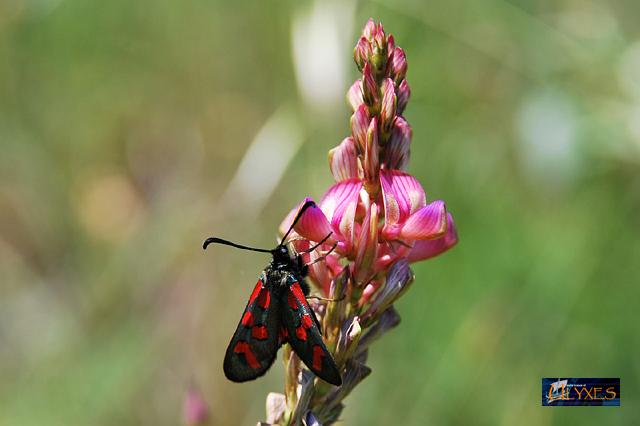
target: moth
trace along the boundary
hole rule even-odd
[[[265,374],[273,363],[280,347],[288,342],[293,350],[309,369],[323,380],[339,387],[342,382],[341,375],[331,354],[327,349],[322,338],[320,325],[306,298],[310,295],[310,287],[305,281],[309,266],[304,263],[301,253],[309,253],[316,249],[329,238],[331,234],[304,252],[291,255],[287,247],[286,239],[305,210],[319,207],[312,201],[307,201],[300,208],[291,226],[277,246],[271,250],[249,247],[215,237],[207,238],[202,246],[205,250],[209,244],[222,244],[245,250],[269,253],[273,256],[268,266],[262,271],[253,290],[234,334],[226,351],[223,366],[225,375],[230,381],[241,382],[253,380]]]

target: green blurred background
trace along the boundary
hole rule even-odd
[[[240,385],[227,382],[222,373],[222,357],[256,277],[268,260],[265,256],[218,247],[203,253],[200,242],[212,234],[259,246],[272,246],[280,220],[304,195],[319,198],[332,181],[325,154],[350,132],[344,93],[357,74],[351,58],[358,32],[369,16],[380,19],[407,53],[412,97],[405,115],[415,131],[410,170],[423,183],[429,198],[445,199],[458,224],[460,244],[442,257],[415,265],[417,281],[397,307],[404,322],[370,351],[371,376],[349,397],[342,417],[348,425],[497,425],[636,424],[640,415],[640,341],[638,327],[640,256],[640,3],[632,1],[423,1],[373,2],[318,1],[222,2],[186,1],[3,0],[0,11],[0,425],[180,425],[183,395],[189,383],[198,384],[210,408],[212,425],[254,424],[264,418],[264,400],[268,391],[281,391],[283,380],[280,362],[261,380]],[[541,408],[540,378],[558,376],[622,377],[622,408]]]

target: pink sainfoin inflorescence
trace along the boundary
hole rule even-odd
[[[349,260],[354,285],[364,290],[363,298],[371,297],[391,264],[403,258],[413,262],[433,257],[447,250],[458,241],[453,220],[442,200],[428,202],[421,184],[407,172],[412,132],[411,127],[402,116],[410,95],[410,89],[406,79],[407,63],[404,51],[396,46],[392,34],[386,35],[381,24],[376,25],[373,20],[369,20],[354,50],[354,59],[363,76],[356,80],[348,91],[347,100],[353,111],[350,121],[352,134],[329,152],[329,167],[336,181],[327,191],[318,204],[320,209],[308,209],[294,230],[306,240],[318,242],[331,232],[332,236],[324,245],[325,251],[337,242],[336,250],[327,257],[326,264],[316,264],[310,271],[311,279],[328,295],[331,283],[342,269],[342,259]],[[295,215],[296,207],[283,223],[280,229],[286,229]]]
[[[452,217],[442,200],[428,201],[421,184],[407,172],[412,134],[412,129],[402,115],[410,96],[410,89],[406,80],[407,62],[404,51],[395,45],[393,36],[385,34],[382,26],[369,19],[354,49],[354,59],[361,75],[348,90],[347,100],[353,112],[350,120],[351,134],[329,152],[329,167],[336,182],[326,192],[316,208],[307,209],[295,227],[294,247],[300,252],[331,234],[324,244],[305,259],[312,264],[309,271],[310,278],[324,295],[334,300],[325,306],[317,305],[327,347],[334,352],[336,361],[342,370],[344,385],[339,389],[327,390],[313,385],[300,374],[300,363],[285,358],[285,365],[288,369],[287,412],[283,414],[285,422],[298,422],[305,413],[313,413],[326,425],[334,421],[342,409],[341,401],[370,371],[365,365],[368,345],[385,331],[398,324],[399,318],[392,305],[414,279],[408,264],[439,255],[457,243],[457,235]],[[311,198],[306,198],[283,220],[280,230],[288,229],[300,206]],[[312,262],[327,253],[325,261]],[[301,401],[306,401],[306,407],[299,407]]]

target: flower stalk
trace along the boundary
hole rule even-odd
[[[458,239],[453,219],[442,200],[428,202],[421,184],[406,171],[409,159],[412,130],[403,115],[410,96],[410,89],[406,77],[408,68],[405,52],[395,44],[393,36],[385,33],[382,25],[369,19],[354,49],[354,60],[361,75],[347,91],[347,101],[353,112],[350,120],[351,134],[329,152],[329,169],[336,182],[327,191],[318,204],[321,209],[307,209],[294,228],[293,247],[298,252],[302,252],[331,233],[331,237],[314,252],[302,255],[308,264],[324,255],[324,260],[309,267],[309,277],[317,292],[331,301],[311,304],[320,322],[326,346],[332,353],[342,375],[343,386],[335,387],[317,378],[302,365],[298,357],[287,347],[284,352],[285,378],[284,395],[271,393],[267,399],[267,418],[270,424],[295,425],[304,423],[330,425],[340,418],[345,399],[355,387],[372,372],[366,364],[369,347],[401,322],[393,305],[409,288],[415,278],[409,264],[439,255],[455,245]],[[281,231],[288,229],[300,206],[307,198],[290,213],[280,226]]]

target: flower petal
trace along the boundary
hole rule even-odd
[[[347,93],[347,100],[353,111],[357,110],[358,107],[364,103],[363,97],[362,80],[358,79],[353,84],[350,88]]]
[[[323,239],[333,232],[331,226],[322,210],[315,204],[305,210],[300,217],[294,228],[297,233],[306,239],[317,242]],[[312,201],[312,198],[306,198],[301,205],[308,201]]]
[[[343,238],[347,241],[347,250],[352,246],[355,214],[359,199],[359,193],[362,187],[362,181],[354,178],[339,182],[330,187],[320,203],[320,207],[329,221],[334,232],[336,232],[338,239]]]
[[[387,239],[395,239],[399,235],[401,227],[411,214],[426,205],[426,196],[419,182],[412,176],[406,173],[396,170],[387,170],[383,169],[380,173],[380,179],[383,192],[384,205],[385,209],[385,226],[383,230],[383,236]]]
[[[447,229],[447,213],[445,203],[441,200],[437,200],[418,210],[407,219],[400,233],[400,237],[413,240],[422,240],[435,239],[443,236]]]
[[[370,121],[371,120],[368,111],[367,105],[361,104],[352,116],[350,120],[350,124],[352,131],[353,138],[360,152],[363,152],[366,142],[366,136]]]
[[[331,172],[337,182],[352,178],[358,178],[358,166],[356,149],[354,141],[352,137],[347,137],[337,146],[329,151],[329,164]]]
[[[443,237],[432,240],[418,240],[407,256],[410,262],[414,262],[431,258],[436,256],[446,251],[455,245],[458,241],[458,237],[454,222],[451,214],[447,214],[447,232]]]

